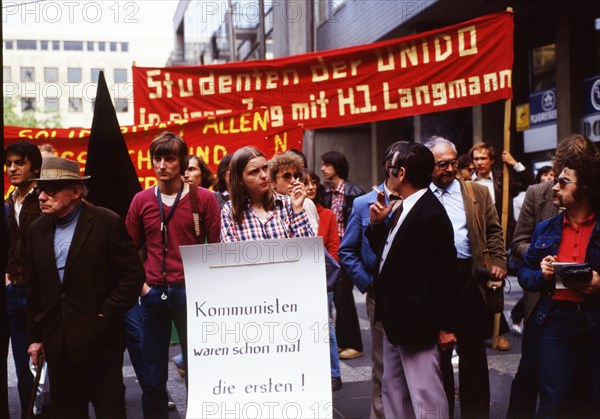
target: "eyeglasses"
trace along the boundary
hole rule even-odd
[[[441,169],[445,169],[450,165],[454,167],[456,167],[458,164],[458,160],[452,160],[450,161],[442,161],[435,163],[435,166]]]
[[[560,189],[565,189],[568,184],[577,183],[577,181],[573,181],[563,177],[558,177],[553,180],[553,184],[555,185],[558,184],[560,185]]]
[[[57,193],[66,188],[73,185],[74,183],[69,181],[67,182],[56,181],[48,184],[41,185],[39,184],[34,187],[34,192],[38,197],[41,193],[45,193],[49,197],[54,197]]]
[[[279,177],[280,177],[286,181],[288,181],[288,182],[295,178],[296,179],[300,179],[298,180],[303,181],[303,174],[300,172],[293,172],[295,173],[290,172],[286,172],[276,176]]]

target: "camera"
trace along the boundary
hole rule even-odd
[[[488,269],[482,268],[476,268],[474,275],[476,281],[481,283],[485,287],[487,295],[488,308],[489,312],[494,313],[502,313],[504,306],[504,302],[503,285],[499,287],[490,287],[487,282],[496,281],[496,279],[492,277],[491,273]]]

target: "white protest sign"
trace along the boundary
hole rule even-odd
[[[187,418],[323,418],[332,417],[327,294],[322,237],[251,241],[231,243],[181,246],[186,281],[188,342],[188,364],[187,369],[189,382]]]

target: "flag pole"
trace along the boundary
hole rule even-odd
[[[506,248],[508,220],[509,188],[510,174],[507,164],[503,164],[503,178],[502,209],[501,222],[503,230],[503,240]],[[510,152],[510,136],[511,110],[512,100],[508,98],[505,102],[504,117],[504,151]],[[497,348],[499,337],[500,321],[502,313],[494,313],[493,333],[491,345],[493,350]]]

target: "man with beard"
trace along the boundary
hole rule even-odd
[[[552,189],[554,206],[565,208],[563,212],[540,223],[536,227],[518,275],[519,282],[523,289],[541,293],[534,319],[538,346],[538,389],[540,393],[538,410],[536,416],[540,418],[577,416],[582,417],[592,417],[596,415],[600,406],[600,357],[600,275],[600,223],[597,216],[600,212],[600,158],[588,154],[569,157]],[[561,263],[583,263],[587,264],[589,276],[581,266],[575,279],[561,273],[559,267]]]

